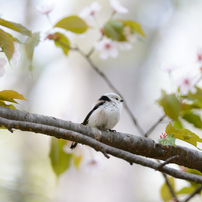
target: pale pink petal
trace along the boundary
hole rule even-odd
[[[196,83],[199,78],[200,74],[199,76],[193,76],[192,74],[188,74],[188,73],[183,75],[179,78],[178,79],[177,81],[176,79],[176,83],[177,87],[180,87],[180,91],[182,95],[186,95],[190,92],[189,91],[193,93],[197,92],[196,91],[196,88],[195,87]]]
[[[202,48],[198,48],[197,53],[197,61],[200,63],[202,63]]]
[[[100,56],[100,58],[105,60],[109,57],[114,57],[114,58],[118,56],[118,51],[116,42],[112,41],[111,39],[105,38],[104,39],[95,43],[95,49],[99,50],[101,51]]]
[[[90,6],[86,6],[80,13],[79,16],[82,18],[91,18],[95,17],[102,7],[98,2],[93,2]]]
[[[47,15],[48,14],[54,9],[54,5],[52,4],[43,4],[45,5],[37,6],[36,9],[39,13]]]
[[[90,173],[94,175],[101,171],[105,169],[105,165],[101,158],[100,158],[97,156],[87,161],[84,165],[84,169],[85,171]]]
[[[114,11],[114,12],[121,13],[123,14],[128,13],[128,9],[122,6],[119,1],[115,0],[110,0],[110,2],[111,6]]]
[[[160,65],[160,69],[161,69],[168,72],[169,73],[170,73],[175,70],[179,68],[179,66],[171,64],[162,64]]]

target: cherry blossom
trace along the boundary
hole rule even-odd
[[[39,13],[47,15],[54,9],[54,5],[52,4],[43,4],[45,5],[37,6],[36,9]]]
[[[198,48],[197,53],[197,60],[201,65],[202,63],[202,48]]]
[[[182,95],[187,95],[189,91],[193,93],[197,92],[196,91],[196,90],[195,86],[198,79],[199,78],[195,78],[197,77],[192,75],[193,74],[187,73],[183,75],[179,78],[177,79],[179,80],[176,80],[177,87],[180,87],[180,91]]]
[[[19,45],[19,43],[15,42],[14,43],[14,52],[12,57],[11,60],[14,65],[17,65],[20,58],[20,52],[18,51]]]
[[[112,8],[114,12],[123,14],[128,13],[128,9],[122,6],[119,1],[115,0],[110,0],[110,3]]]
[[[87,161],[84,165],[84,169],[85,171],[90,173],[94,175],[98,173],[100,171],[104,170],[105,166],[102,160],[99,156],[96,156]]]
[[[89,7],[87,6],[80,12],[79,16],[82,18],[94,18],[100,10],[102,7],[98,2],[93,2]]]
[[[173,72],[173,70],[175,70],[179,68],[179,66],[170,64],[161,64],[160,66],[160,70],[161,69],[168,72],[169,73]]]
[[[8,61],[4,58],[0,58],[0,77],[3,77],[6,71],[5,72],[5,68],[4,68],[7,62]]]
[[[101,59],[106,60],[109,56],[110,58],[110,56],[114,58],[118,56],[118,51],[116,42],[115,42],[108,38],[104,38],[104,39],[95,43],[95,49],[99,50],[101,51],[100,56]]]

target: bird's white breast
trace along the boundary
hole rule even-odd
[[[89,119],[88,126],[92,127],[96,127],[100,129],[105,130],[112,129],[118,122],[120,118],[120,114],[121,110],[116,104],[109,102],[110,103],[106,103],[101,106],[92,113]]]

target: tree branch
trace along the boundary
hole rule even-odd
[[[169,146],[169,148],[155,143],[155,142],[148,138],[139,137],[128,134],[101,131],[97,129],[88,127],[81,124],[72,123],[72,122],[41,115],[24,112],[3,107],[0,107],[0,125],[4,126],[10,130],[17,129],[24,131],[31,131],[36,133],[40,133],[55,137],[78,142],[91,146],[97,151],[101,151],[106,157],[110,157],[107,155],[109,154],[127,161],[132,164],[135,163],[155,169],[177,178],[189,180],[198,183],[202,183],[202,177],[197,175],[191,174],[176,170],[164,165],[154,162],[151,160],[135,155],[136,154],[152,158],[164,160],[172,156],[179,155],[180,159],[173,158],[168,161],[170,162],[185,166],[190,168],[194,168],[202,172],[202,155],[197,151],[182,147],[177,147]]]

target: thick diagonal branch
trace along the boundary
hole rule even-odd
[[[112,147],[129,153],[143,156],[161,160],[165,160],[174,156],[178,155],[180,158],[175,158],[169,163],[175,163],[186,167],[195,169],[202,172],[202,154],[196,150],[190,149],[185,147],[177,146],[163,146],[155,142],[149,138],[140,137],[128,134],[121,133],[115,132],[110,132],[102,131],[78,124],[51,117],[14,110],[4,107],[0,107],[0,117],[2,117],[0,121],[0,125],[3,125],[9,129],[15,128],[20,130],[31,131],[46,134],[45,131],[46,126],[51,126],[53,131],[60,129],[64,129],[68,131],[68,133],[75,132],[73,136],[65,137],[67,139],[92,146],[85,140],[88,136],[89,137],[98,143],[99,142],[103,143]],[[64,138],[60,136],[61,132],[57,137],[58,132],[53,135],[58,138]],[[36,128],[35,127],[36,124],[38,124]],[[79,135],[74,135],[76,134],[81,134]]]
[[[183,179],[195,182],[196,183],[202,183],[202,177],[192,174],[187,173],[167,167],[167,166],[162,167],[157,163],[145,158],[132,154],[129,152],[118,149],[105,144],[98,141],[88,136],[86,136],[78,132],[57,127],[43,124],[25,121],[12,120],[0,117],[0,124],[5,126],[6,127],[11,131],[13,130],[11,129],[18,129],[24,131],[31,131],[36,133],[40,133],[59,138],[75,141],[75,139],[82,143],[90,146],[94,148],[95,150],[100,151],[108,158],[109,158],[108,154],[110,154],[116,157],[120,158],[129,162],[130,164],[135,163],[158,170],[165,173],[170,175],[176,178]]]

